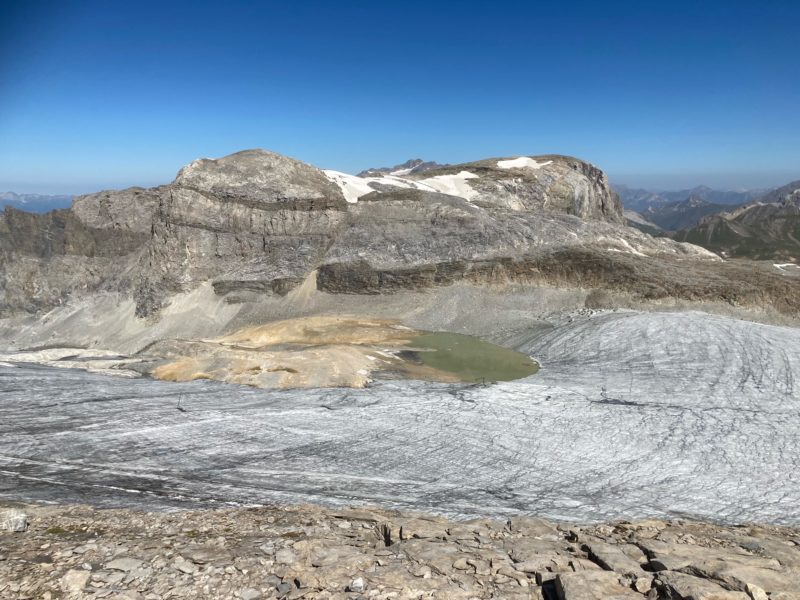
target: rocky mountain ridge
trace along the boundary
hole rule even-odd
[[[668,231],[675,231],[689,228],[698,224],[704,217],[731,210],[731,206],[717,203],[710,202],[698,196],[691,196],[686,199],[648,207],[640,214],[647,220]]]
[[[55,309],[70,326],[50,333],[68,344],[86,344],[85,333],[97,319],[97,310],[116,312],[128,331],[151,327],[173,312],[187,294],[201,294],[208,309],[226,314],[211,333],[224,334],[232,330],[225,319],[237,318],[237,328],[261,323],[244,316],[271,299],[299,293],[367,295],[419,292],[460,282],[478,286],[518,284],[619,292],[647,302],[676,298],[771,307],[788,315],[798,314],[800,296],[793,291],[798,282],[778,272],[747,266],[721,264],[716,256],[698,247],[650,236],[624,226],[622,206],[601,169],[577,159],[558,155],[491,159],[431,169],[421,173],[359,177],[322,169],[264,150],[248,150],[215,160],[201,159],[184,167],[172,183],[155,188],[100,192],[77,198],[70,209],[38,215],[7,208],[0,219],[0,313],[8,317],[4,325],[12,333],[24,317]],[[120,333],[99,332],[89,345],[119,342]],[[192,331],[196,324],[186,317],[175,335]]]
[[[707,216],[695,226],[679,232],[673,237],[678,240],[691,242],[728,256],[770,260],[780,260],[794,262],[800,260],[800,181],[795,181],[773,191],[752,203],[746,204],[733,210]]]
[[[626,242],[610,224],[620,221],[621,209],[600,170],[574,159],[549,157],[542,169],[499,168],[490,161],[440,169],[406,179],[383,176],[371,179],[349,177],[347,182],[301,162],[264,151],[246,151],[220,159],[196,161],[181,170],[173,183],[159,188],[102,192],[77,198],[71,209],[40,216],[7,209],[0,224],[4,284],[0,301],[4,311],[45,309],[63,303],[72,292],[122,291],[134,295],[139,316],[153,315],[169,295],[211,279],[218,294],[284,294],[301,283],[314,269],[323,271],[322,287],[359,292],[357,281],[340,281],[341,265],[361,265],[379,280],[369,288],[417,287],[425,284],[426,274],[437,265],[462,261],[462,273],[478,260],[485,264],[513,258],[542,246],[574,245],[558,230],[598,227],[624,251]],[[641,237],[633,241],[656,251],[700,256],[700,250]],[[536,235],[531,220],[551,225],[552,236]],[[364,194],[348,201],[348,184],[356,179]],[[471,181],[461,178],[469,169],[477,171]]]
[[[676,231],[690,228],[698,224],[703,217],[731,210],[732,208],[754,200],[765,194],[767,190],[717,190],[702,185],[691,189],[659,192],[633,188],[623,185],[615,185],[614,189],[619,195],[628,214],[627,223],[631,226],[653,235],[661,235],[661,231]]]
[[[684,201],[690,198],[695,198],[709,203],[730,206],[740,205],[757,199],[767,194],[770,190],[766,189],[718,190],[705,185],[700,185],[690,189],[656,191],[632,187],[621,184],[614,184],[613,188],[617,192],[626,208],[641,213],[650,208],[657,208],[662,205]]]

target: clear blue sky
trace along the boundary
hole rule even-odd
[[[264,147],[320,166],[352,172],[371,166],[393,164],[416,156],[446,162],[525,154],[562,153],[582,157],[604,168],[615,181],[657,188],[676,188],[702,183],[723,187],[779,185],[800,177],[800,8],[799,0],[657,2],[645,1],[496,2],[338,1],[83,1],[0,0],[0,191],[80,193],[110,187],[167,183],[182,165],[199,156],[216,157],[245,148]]]

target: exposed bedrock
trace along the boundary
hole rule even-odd
[[[417,179],[424,181],[444,175],[450,175],[466,171],[478,176],[469,183],[476,193],[473,198],[475,204],[529,211],[550,210],[571,214],[586,219],[596,219],[624,223],[622,205],[617,195],[611,188],[604,172],[595,166],[573,157],[558,155],[544,155],[532,158],[526,157],[508,160],[488,159],[460,165],[450,165],[412,175]]]
[[[374,509],[323,509],[311,506],[269,507],[152,513],[127,510],[98,511],[84,506],[23,506],[29,523],[26,531],[8,535],[0,568],[0,594],[6,599],[103,597],[113,593],[115,598],[202,598],[206,600],[292,598],[315,600],[415,600],[424,599],[469,600],[487,599],[522,600],[797,600],[796,585],[800,570],[797,529],[770,527],[729,527],[693,522],[652,520],[581,526],[519,517],[506,520],[479,519],[455,521],[420,513],[403,513]],[[7,513],[24,514],[16,507]]]
[[[286,157],[262,151],[245,151],[217,160],[198,160],[183,168],[173,183],[162,194],[143,268],[142,282],[136,290],[137,315],[145,316],[157,310],[168,294],[188,290],[207,280],[213,280],[215,291],[222,294],[243,290],[264,293],[284,293],[299,283],[321,260],[345,215],[346,203],[339,189],[316,168]]]
[[[172,183],[158,188],[102,192],[78,198],[70,209],[36,216],[10,209],[0,218],[0,314],[35,313],[92,296],[113,293],[135,302],[135,317],[155,321],[178,294],[189,293],[205,284],[228,303],[259,303],[298,288],[318,271],[317,288],[327,293],[382,294],[450,285],[458,281],[499,284],[514,282],[621,291],[644,300],[670,298],[720,301],[735,304],[768,304],[787,314],[796,315],[800,281],[768,266],[722,264],[717,257],[695,246],[652,237],[622,225],[622,209],[602,170],[577,159],[553,155],[487,160],[439,168],[402,177],[381,174],[364,178],[328,171],[271,152],[248,150],[216,160],[197,160],[182,169]]]
[[[64,304],[70,296],[78,296],[105,291],[130,291],[138,280],[137,262],[151,238],[154,214],[158,200],[157,190],[132,189],[115,192],[103,192],[78,198],[70,209],[58,210],[43,214],[34,214],[8,208],[0,216],[0,314],[22,311],[35,312]]]
[[[686,261],[603,253],[576,246],[544,254],[470,261],[457,260],[408,268],[384,269],[374,267],[364,260],[346,263],[335,263],[322,266],[317,276],[318,289],[329,293],[375,294],[418,289],[465,280],[475,283],[539,283],[559,287],[574,287],[625,292],[645,301],[680,298],[692,301],[724,302],[734,306],[770,306],[785,314],[796,315],[800,310],[800,296],[795,282],[780,275],[747,263],[694,264]],[[588,308],[612,308],[614,304],[609,294],[592,294],[589,300]]]

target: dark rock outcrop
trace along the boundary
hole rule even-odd
[[[32,312],[63,304],[72,295],[89,294],[105,290],[132,290],[137,261],[150,240],[157,195],[154,191],[135,188],[116,192],[104,192],[83,197],[75,201],[72,208],[37,215],[7,207],[0,217],[0,314],[22,310]]]

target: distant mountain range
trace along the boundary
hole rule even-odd
[[[30,212],[42,213],[57,209],[67,208],[72,205],[73,196],[69,195],[51,195],[29,194],[19,194],[12,192],[0,192],[0,211],[7,206]]]
[[[619,185],[614,187],[625,207],[625,218],[628,225],[655,236],[669,237],[698,245],[726,257],[795,262],[800,261],[800,180],[772,190],[717,190],[704,186],[686,190],[658,192]]]
[[[782,260],[794,262],[800,260],[800,179],[770,192],[757,200],[727,212],[723,212],[705,217],[697,225],[672,235],[677,240],[690,242],[726,256],[770,260]]]
[[[403,176],[422,173],[431,170],[448,166],[447,164],[440,164],[434,161],[424,161],[421,159],[411,159],[401,164],[390,167],[382,167],[370,168],[358,173],[358,177],[369,177],[384,174],[388,174],[398,176]]]
[[[671,191],[656,191],[634,188],[623,185],[615,185],[614,187],[625,207],[628,224],[648,233],[657,234],[662,231],[675,231],[692,227],[698,224],[702,218],[728,210],[732,207],[744,204],[764,195],[768,190],[759,189],[749,190],[716,190],[706,186],[700,186],[690,189]]]
[[[695,188],[671,191],[655,191],[637,188],[633,188],[619,184],[614,184],[613,187],[619,196],[625,208],[642,213],[651,207],[684,201],[691,198],[714,204],[729,205],[739,205],[756,199],[767,193],[770,189],[724,190],[718,190],[702,185]]]
[[[699,223],[704,217],[732,209],[730,205],[710,202],[699,197],[691,196],[684,200],[651,206],[641,213],[647,220],[658,225],[662,230],[673,231],[693,227]]]

